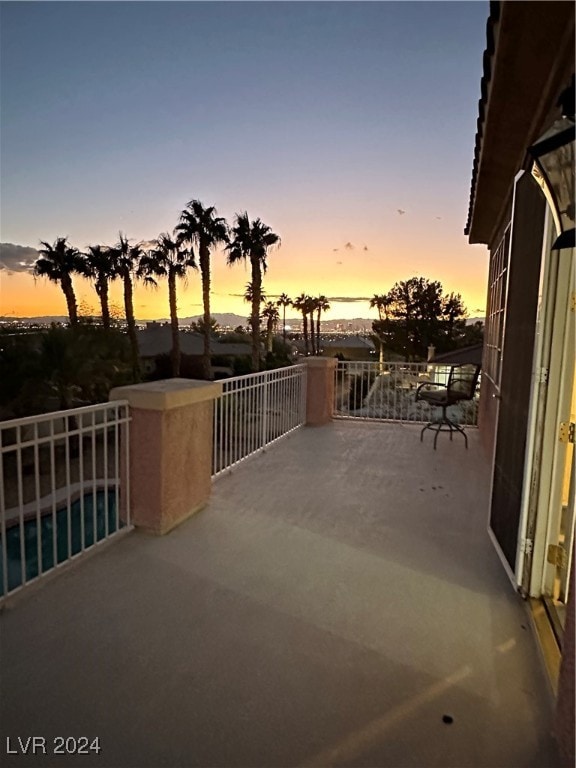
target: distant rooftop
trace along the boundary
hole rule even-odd
[[[147,328],[137,332],[140,354],[144,358],[170,353],[172,343],[170,326],[166,325],[149,323]],[[210,345],[211,355],[234,356],[251,355],[251,348],[250,344],[220,342],[212,339]],[[203,355],[203,338],[200,334],[192,333],[180,330],[179,333],[181,354],[190,355]]]
[[[334,341],[327,342],[324,346],[325,349],[336,348],[354,348],[356,349],[361,348],[371,350],[375,350],[374,343],[369,339],[358,336],[347,336]]]
[[[433,356],[429,362],[452,364],[467,364],[480,365],[482,361],[483,344],[479,344],[446,352]]]

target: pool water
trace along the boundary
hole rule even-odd
[[[43,574],[82,550],[82,504],[79,498],[70,505],[70,519],[71,548],[69,553],[68,546],[68,507],[55,511],[56,527],[52,513],[44,514],[40,520],[40,554]],[[101,491],[84,496],[84,550],[106,537],[106,492]],[[22,584],[21,552],[21,526],[17,524],[6,529],[8,589],[4,589],[3,548],[0,546],[0,596],[15,589]],[[38,520],[34,518],[24,522],[24,541],[26,582],[40,574],[38,555]],[[116,491],[108,491],[108,535],[116,532]],[[54,526],[56,530],[56,563],[54,549]],[[124,524],[120,521],[120,529]]]

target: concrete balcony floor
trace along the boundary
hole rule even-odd
[[[482,457],[477,434],[470,430],[468,452],[460,436],[440,435],[436,452],[429,433],[422,444],[415,426],[338,422],[323,428],[303,428],[214,482],[212,501],[204,511],[161,539],[134,532],[14,602],[1,616],[1,763],[5,766],[101,766],[105,767],[216,766],[276,767],[307,766],[538,768],[556,765],[551,729],[553,706],[525,609],[505,575],[486,533],[489,474]],[[45,736],[51,753],[53,736],[99,736],[102,750],[98,756],[5,756],[5,736]]]

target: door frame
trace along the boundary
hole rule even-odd
[[[545,217],[545,226],[542,248],[541,271],[531,382],[530,407],[527,435],[524,478],[515,573],[516,583],[523,596],[533,595],[530,582],[534,557],[540,557],[540,552],[535,553],[536,543],[536,529],[544,440],[544,432],[553,325],[553,314],[550,310],[554,299],[550,294],[557,281],[558,261],[552,258],[551,246],[556,236],[551,213],[547,205]]]
[[[558,518],[561,502],[561,494],[567,449],[567,444],[559,440],[558,432],[560,423],[570,421],[572,397],[574,384],[575,342],[574,328],[576,316],[571,307],[571,299],[574,289],[574,266],[573,251],[561,251],[559,255],[558,288],[556,305],[554,311],[556,333],[553,338],[550,374],[550,387],[546,397],[549,402],[547,421],[551,422],[550,466],[545,468],[547,484],[540,488],[537,518],[536,535],[541,537],[538,549],[539,559],[534,561],[531,579],[531,590],[539,589],[541,595],[548,596],[552,589],[551,582],[556,568],[547,562],[548,545],[557,543]],[[543,520],[539,530],[538,523],[539,516]],[[569,546],[568,559],[571,555],[571,546]]]

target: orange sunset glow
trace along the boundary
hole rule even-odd
[[[419,275],[442,282],[446,294],[453,291],[461,294],[471,316],[483,316],[485,302],[487,261],[484,248],[467,246],[464,237],[456,232],[454,237],[419,242],[418,234],[413,234],[393,245],[388,241],[383,245],[346,241],[329,248],[319,243],[316,247],[298,239],[282,238],[282,245],[271,252],[263,288],[270,299],[286,292],[291,298],[303,292],[312,295],[324,294],[331,299],[331,307],[325,318],[377,317],[375,310],[370,310],[367,301],[352,301],[388,291],[396,281]],[[66,314],[65,299],[59,287],[42,279],[35,279],[28,273],[2,271],[0,279],[0,314],[9,317],[27,317]],[[242,265],[227,266],[225,253],[218,251],[212,255],[212,285],[211,300],[213,313],[231,312],[245,317],[249,312],[249,306],[241,297],[250,278],[249,268]],[[139,319],[163,318],[168,316],[167,285],[161,281],[157,289],[135,285],[135,311]],[[202,314],[200,276],[198,271],[191,271],[188,280],[178,286],[179,313],[183,317]],[[77,298],[85,313],[98,313],[97,294],[87,280],[76,276],[74,281]],[[111,302],[122,308],[121,285],[111,284]]]
[[[389,291],[395,282],[417,276],[441,281],[445,293],[460,293],[471,317],[484,316],[488,254],[484,248],[469,246],[463,233],[467,213],[487,8],[478,3],[435,3],[249,4],[146,4],[146,14],[139,13],[139,4],[72,4],[18,5],[3,47],[2,143],[2,245],[37,249],[41,240],[52,243],[60,236],[82,252],[90,245],[115,245],[120,230],[134,243],[154,240],[161,232],[172,232],[187,201],[197,199],[233,224],[236,212],[259,218],[281,238],[281,247],[270,252],[263,288],[268,296],[326,295],[332,304],[325,319],[377,317],[366,299]],[[31,278],[22,263],[0,254],[0,316],[66,315],[65,299],[58,287]],[[212,253],[211,313],[249,314],[242,297],[250,272],[239,265],[227,267],[224,252]],[[134,304],[138,320],[167,317],[167,287],[161,283],[156,292],[137,285]],[[178,307],[181,318],[201,314],[200,276],[191,272],[187,285],[179,285]],[[170,29],[172,37],[160,41],[152,59],[142,59],[140,40],[159,25]],[[81,278],[74,280],[80,310],[98,312],[95,289]],[[47,42],[46,27],[57,40],[64,34],[76,66],[65,65]],[[94,37],[94,24],[104,29],[111,17],[117,34],[124,32],[120,49],[104,34]],[[119,285],[111,286],[111,302],[123,305]],[[250,45],[238,45],[237,27],[245,28]],[[196,47],[190,49],[187,29],[197,27]],[[224,37],[214,46],[211,35],[219,27]],[[21,40],[34,40],[24,56]]]

